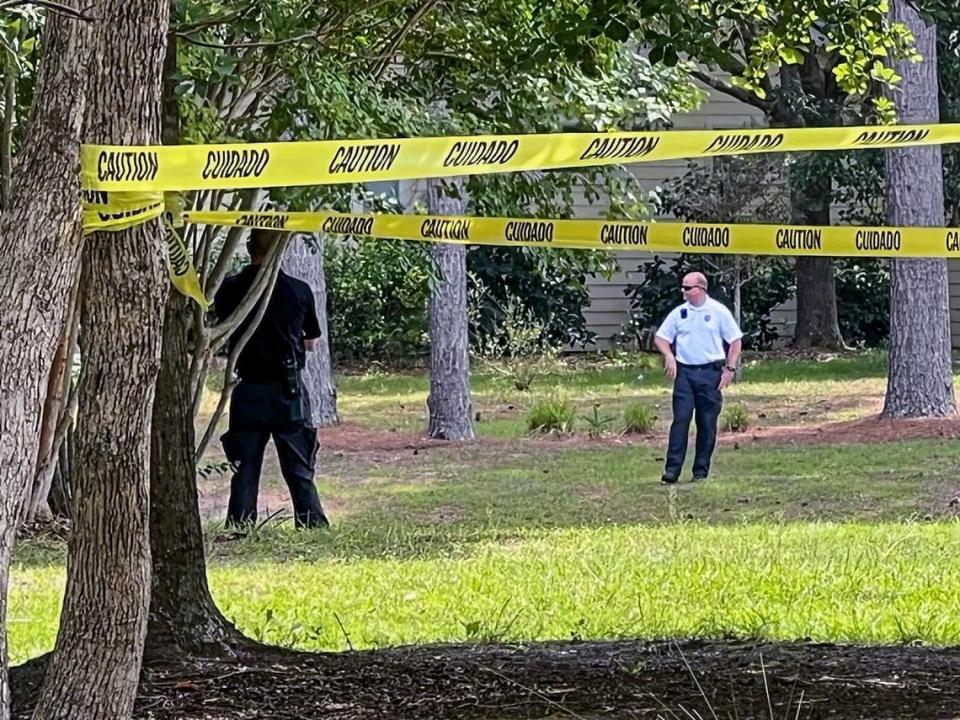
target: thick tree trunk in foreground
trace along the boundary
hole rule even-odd
[[[470,396],[470,365],[468,335],[466,246],[446,243],[435,243],[430,247],[437,275],[429,301],[429,335],[431,352],[428,433],[431,438],[449,440],[469,440],[474,438],[472,406]],[[431,214],[462,215],[464,208],[463,199],[440,196],[440,184],[432,181],[429,185],[429,205]]]
[[[0,217],[0,720],[9,718],[9,691],[7,677],[6,604],[10,554],[27,484],[33,480],[39,445],[40,422],[52,363],[61,336],[71,289],[79,267],[81,240],[81,217],[79,175],[79,143],[84,108],[88,53],[85,26],[52,13],[47,22],[43,40],[45,51],[29,121],[28,134],[14,173],[9,203]]]
[[[204,544],[199,510],[194,450],[196,443],[192,402],[188,340],[192,324],[192,301],[177,293],[171,293],[167,304],[163,334],[163,352],[154,408],[151,438],[151,508],[150,527],[153,558],[152,590],[147,645],[147,655],[209,651],[221,655],[224,644],[241,636],[216,608],[207,583]]]
[[[888,382],[883,415],[897,417],[940,416],[955,414],[956,409],[952,378],[948,275],[946,259],[905,259],[891,261],[890,345]],[[886,171],[888,223],[894,226],[941,226],[944,222],[943,172],[940,146],[886,150]],[[917,50],[924,57],[921,63],[898,62],[895,69],[903,78],[900,89],[894,95],[901,123],[939,123],[936,34],[936,26],[926,26],[917,13],[902,0],[896,0],[892,6],[892,18],[909,26],[916,38]]]
[[[193,387],[191,375],[191,337],[196,309],[190,300],[178,293],[171,293],[165,309],[162,356],[153,411],[151,435],[150,527],[153,573],[146,650],[148,656],[208,651],[215,655],[222,654],[228,642],[242,637],[219,611],[211,595],[207,581],[204,541],[199,510],[195,454],[196,442],[193,408]],[[164,68],[163,137],[165,143],[175,144],[180,142],[180,120],[175,92],[177,56],[176,36],[169,38]]]
[[[151,567],[149,533],[150,428],[155,384],[160,361],[163,309],[168,286],[164,265],[164,240],[161,222],[154,220],[121,232],[93,234],[85,245],[82,281],[81,350],[83,365],[80,383],[73,527],[69,546],[67,583],[57,642],[34,715],[38,719],[100,720],[129,718],[133,711],[147,626]],[[161,78],[168,19],[167,0],[103,0],[94,7],[94,56],[90,76],[87,141],[105,144],[157,144],[160,139]]]

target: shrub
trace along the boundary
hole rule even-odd
[[[575,413],[575,406],[566,395],[558,391],[554,391],[545,397],[537,400],[528,414],[527,422],[529,431],[546,432],[559,432],[564,433],[572,430]]]
[[[746,406],[741,403],[737,403],[728,407],[723,413],[721,423],[722,428],[727,431],[736,432],[743,432],[747,430],[749,426],[749,414]]]
[[[653,429],[657,418],[656,417],[653,408],[638,402],[633,402],[628,404],[624,411],[624,425],[626,433],[638,433],[645,434],[650,433]]]

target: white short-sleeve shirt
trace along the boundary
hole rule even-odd
[[[707,297],[704,303],[698,307],[686,302],[670,312],[657,331],[656,336],[675,344],[675,355],[679,363],[690,365],[701,365],[726,359],[723,342],[731,343],[743,336],[728,308],[714,299]]]

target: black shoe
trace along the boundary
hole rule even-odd
[[[692,479],[692,482],[696,483],[697,482],[702,482],[707,480],[709,476],[705,475],[694,475]]]
[[[661,484],[675,484],[678,482],[678,478],[665,475],[661,476]]]

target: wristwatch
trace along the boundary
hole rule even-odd
[[[724,365],[724,369],[730,372],[735,373],[736,371],[736,367],[728,365]]]

